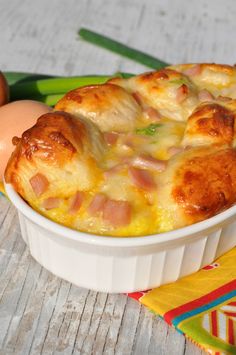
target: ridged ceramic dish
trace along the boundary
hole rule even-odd
[[[114,293],[123,292],[130,292],[152,288],[171,282],[194,272],[213,261],[218,257],[236,245],[236,205],[209,219],[184,228],[165,233],[148,236],[128,238],[106,237],[83,233],[62,226],[47,219],[32,209],[14,190],[10,184],[5,184],[5,188],[10,200],[18,210],[23,239],[29,247],[31,255],[43,266],[54,274],[79,286],[98,291]]]

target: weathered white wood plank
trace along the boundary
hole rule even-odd
[[[1,49],[0,65],[2,69],[33,71],[55,74],[110,73],[120,70],[138,72],[145,68],[128,60],[121,59],[115,55],[78,40],[77,31],[81,26],[86,26],[125,42],[138,48],[158,56],[172,63],[188,61],[211,61],[233,63],[236,56],[233,33],[235,33],[236,25],[234,20],[236,12],[236,5],[234,0],[221,1],[195,0],[190,1],[184,0],[171,1],[161,0],[157,2],[153,0],[125,0],[120,1],[98,0],[91,0],[47,1],[13,0],[6,5],[6,1],[0,0],[1,10],[0,35],[2,50]]]
[[[109,295],[102,293],[98,293],[73,286],[67,282],[59,279],[48,272],[32,259],[19,234],[19,227],[15,210],[5,198],[0,197],[1,220],[3,221],[4,210],[7,210],[6,218],[0,229],[0,251],[4,247],[9,256],[8,263],[1,276],[1,289],[0,318],[1,322],[0,331],[0,349],[5,354],[101,354],[184,354],[185,340],[183,336],[168,327],[165,322],[133,300],[123,295]],[[196,349],[196,354],[201,354],[200,350]]]

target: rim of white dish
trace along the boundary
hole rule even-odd
[[[169,242],[189,236],[189,237],[223,222],[229,218],[236,214],[236,205],[235,205],[224,211],[206,220],[181,228],[170,231],[152,235],[147,235],[131,237],[105,236],[78,231],[62,225],[51,220],[37,212],[25,202],[21,196],[15,191],[11,184],[7,184],[4,180],[4,185],[9,199],[18,210],[29,219],[38,225],[51,232],[58,234],[66,239],[70,239],[87,244],[91,244],[100,246],[121,247],[129,247],[146,246],[168,242]]]

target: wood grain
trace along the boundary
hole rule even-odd
[[[234,0],[157,0],[43,0],[37,1],[25,0],[0,1],[0,41],[1,45],[0,66],[1,70],[35,72],[59,75],[102,74],[110,74],[119,71],[138,73],[148,68],[82,41],[78,37],[77,32],[80,27],[88,27],[172,63],[189,62],[219,62],[233,64],[236,60],[236,51],[234,35],[236,31],[236,4]],[[23,354],[135,354],[198,355],[202,352],[159,318],[133,300],[129,299],[124,295],[109,295],[78,288],[52,275],[32,259],[21,237],[16,211],[5,198],[0,197],[0,355]]]
[[[0,254],[1,270],[0,283],[1,287],[0,300],[0,344],[1,354],[123,354],[182,354],[187,353],[187,348],[192,345],[186,345],[184,337],[166,325],[166,323],[135,301],[124,295],[98,293],[76,287],[54,276],[48,272],[32,259],[20,235],[18,220],[15,209],[4,197],[0,197]],[[196,354],[201,354],[197,349]]]

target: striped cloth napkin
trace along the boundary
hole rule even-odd
[[[207,266],[195,273],[170,284],[164,285],[158,288],[147,291],[128,294],[131,297],[137,300],[155,313],[163,318],[169,325],[174,327],[201,348],[210,354],[220,355],[227,354],[236,354],[236,247],[222,256],[213,263]]]

